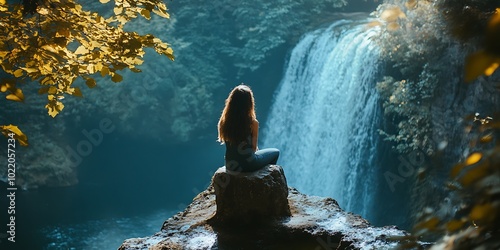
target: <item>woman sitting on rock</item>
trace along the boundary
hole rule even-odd
[[[259,150],[257,146],[259,123],[256,118],[255,109],[255,103],[252,91],[248,86],[241,84],[233,89],[226,100],[224,108],[218,124],[218,141],[226,145],[225,162],[227,170],[242,172],[251,172],[260,169],[269,164],[276,164],[279,154],[279,150],[275,148],[270,148]]]

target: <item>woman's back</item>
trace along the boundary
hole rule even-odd
[[[258,150],[257,144],[258,138],[258,128],[259,124],[255,114],[253,93],[249,87],[245,85],[239,85],[233,89],[226,100],[227,101],[218,124],[219,136],[219,141],[226,144],[226,155],[225,153],[226,168],[234,171],[249,172],[257,170],[269,164],[275,164],[279,156],[279,150],[273,149]]]

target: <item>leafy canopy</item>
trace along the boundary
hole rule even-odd
[[[95,77],[103,77],[110,76],[113,82],[120,82],[124,78],[117,72],[126,68],[134,72],[140,72],[137,66],[142,64],[146,48],[153,48],[156,52],[174,60],[173,51],[169,45],[151,34],[141,35],[136,32],[124,30],[125,24],[139,16],[149,20],[153,13],[163,18],[169,18],[166,5],[162,0],[115,0],[113,12],[109,17],[105,17],[98,13],[84,10],[82,6],[75,0],[25,0],[21,3],[9,3],[5,0],[0,0],[0,61],[1,69],[13,77],[0,80],[0,91],[4,92],[8,100],[21,102],[25,99],[18,82],[36,82],[40,83],[39,94],[47,95],[48,101],[46,107],[50,116],[54,117],[64,109],[63,99],[65,95],[82,96],[81,90],[73,85],[76,79],[82,77],[89,88],[96,87]],[[105,4],[111,0],[99,0]]]

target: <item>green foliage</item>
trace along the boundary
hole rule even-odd
[[[377,86],[383,100],[385,114],[393,118],[397,126],[397,133],[393,135],[386,134],[388,140],[395,141],[397,150],[403,152],[419,149],[429,154],[435,153],[429,136],[441,132],[434,129],[430,110],[443,108],[433,106],[437,87],[454,81],[442,77],[443,72],[465,67],[465,76],[456,76],[469,82],[482,75],[491,76],[498,66],[497,52],[499,40],[497,40],[500,17],[494,11],[499,1],[478,1],[474,0],[456,1],[447,0],[429,1],[410,1],[392,0],[379,7],[377,25],[381,25],[384,31],[378,39],[383,51],[383,55],[390,59],[389,65],[393,65],[395,70],[390,72]],[[441,240],[430,249],[498,249],[500,245],[500,139],[500,123],[492,117],[481,117],[477,114],[467,120],[470,124],[466,130],[469,134],[456,136],[474,138],[469,145],[468,155],[450,171],[451,180],[445,185],[454,192],[446,196],[452,201],[439,209],[425,208],[411,235],[401,238],[401,249],[427,249],[429,244],[424,244],[419,240],[432,241]],[[465,54],[478,48],[482,49],[465,60]],[[465,26],[470,28],[458,34]],[[461,44],[465,39],[471,43]],[[470,27],[476,27],[471,33]],[[461,204],[454,204],[457,199]],[[460,112],[458,109],[450,112]]]
[[[451,39],[447,36],[446,27],[441,20],[439,11],[432,2],[422,1],[392,0],[380,5],[377,11],[378,20],[371,25],[382,25],[382,31],[377,41],[382,50],[382,56],[387,59],[394,69],[389,71],[387,76],[376,85],[382,97],[385,114],[393,119],[397,125],[395,134],[389,134],[383,131],[380,133],[385,135],[387,140],[396,142],[395,149],[401,153],[407,153],[416,150],[421,150],[429,155],[434,152],[434,146],[430,137],[432,133],[431,106],[435,90],[439,83],[443,80],[439,77],[441,72],[452,65],[440,63],[446,52],[446,47],[452,43]]]
[[[39,94],[46,94],[48,99],[46,107],[50,116],[55,117],[64,107],[62,101],[66,95],[82,96],[81,90],[73,85],[76,79],[82,77],[89,88],[95,87],[96,83],[94,78],[99,76],[103,77],[110,76],[113,82],[120,82],[124,78],[117,72],[126,68],[134,72],[141,72],[136,67],[143,64],[144,48],[153,48],[158,53],[166,56],[173,60],[173,50],[169,45],[152,35],[141,35],[136,32],[125,31],[123,27],[126,23],[140,15],[147,19],[151,19],[151,12],[168,19],[166,5],[160,0],[114,0],[114,14],[106,18],[95,12],[85,11],[82,6],[73,0],[60,0],[26,1],[32,5],[8,4],[3,0],[0,4],[0,25],[2,29],[0,33],[0,57],[2,70],[20,80],[29,81],[36,81],[40,83]],[[11,79],[3,79],[1,83],[3,91],[4,85],[12,94],[7,95],[7,99],[21,101],[24,97]],[[104,3],[109,1],[100,0]]]
[[[469,118],[470,124],[467,129],[473,136],[470,146],[473,152],[452,168],[450,175],[451,179],[447,186],[460,197],[461,204],[455,204],[459,209],[452,218],[439,217],[430,207],[425,211],[420,221],[415,227],[412,235],[404,239],[403,249],[421,247],[418,241],[422,236],[430,235],[442,237],[431,249],[496,249],[500,246],[500,141],[498,137],[500,133],[500,122],[490,117],[481,117],[477,114]]]
[[[324,19],[318,18],[332,10],[346,5],[348,1],[342,0],[326,0],[322,1],[310,0],[303,0],[293,1],[287,0],[265,1],[242,2],[241,4],[227,3],[231,6],[235,6],[230,10],[230,14],[234,19],[236,24],[232,27],[235,37],[243,44],[224,51],[238,58],[237,66],[242,69],[256,70],[265,60],[271,50],[287,42],[294,41],[300,37],[307,29]]]
[[[448,72],[454,68],[465,68],[464,81],[471,81],[481,75],[491,76],[499,65],[499,57],[495,52],[498,48],[500,29],[500,18],[491,15],[498,3],[493,1],[477,1],[473,0],[459,1],[440,0],[436,1],[416,0],[389,0],[379,6],[376,14],[379,19],[371,25],[381,25],[383,30],[377,40],[382,50],[382,55],[386,58],[393,69],[387,71],[387,76],[377,86],[384,101],[385,114],[396,122],[396,133],[392,134],[382,131],[388,140],[396,142],[395,148],[401,153],[405,153],[419,149],[430,155],[435,151],[431,138],[433,131],[433,122],[430,115],[436,88],[449,82],[449,78],[443,77],[443,72]],[[483,44],[485,49],[473,54],[466,60],[462,57],[472,48],[463,45],[454,36],[458,27],[464,27],[459,21],[463,19],[463,12],[473,11],[476,17],[471,17],[466,26],[482,26],[484,40]],[[495,44],[495,46],[485,46],[488,44]],[[483,20],[490,20],[489,23]]]
[[[329,15],[338,8],[347,5],[347,0],[300,0],[296,1],[286,0],[266,1],[268,0],[246,1],[222,0],[216,1],[192,0],[176,13],[176,17],[183,29],[177,37],[188,38],[184,41],[196,41],[203,44],[213,43],[215,38],[216,43],[208,49],[204,47],[205,53],[215,54],[219,57],[224,56],[231,60],[240,75],[258,69],[266,62],[272,50],[286,43],[292,44],[297,41],[302,34],[328,19]],[[188,39],[192,37],[197,39]]]
[[[377,88],[383,100],[384,114],[390,117],[398,117],[403,119],[397,120],[397,135],[390,135],[381,130],[380,132],[385,135],[387,140],[396,142],[395,149],[399,152],[409,152],[413,150],[421,150],[430,156],[434,151],[434,146],[430,137],[432,132],[430,103],[438,80],[436,72],[432,72],[431,66],[425,64],[421,73],[416,80],[412,79],[396,81],[394,78],[386,76],[383,81],[377,83]]]
[[[382,131],[388,140],[396,142],[395,148],[401,153],[406,153],[418,148],[430,155],[434,152],[430,137],[432,133],[432,121],[430,115],[430,111],[436,87],[445,83],[450,80],[439,76],[453,67],[465,67],[464,81],[471,81],[482,75],[489,76],[500,66],[500,53],[497,48],[500,41],[500,11],[494,12],[499,3],[491,0],[485,1],[468,0],[464,1],[440,0],[436,1],[414,0],[389,0],[378,7],[377,14],[378,20],[371,25],[381,25],[383,30],[378,40],[384,57],[389,59],[395,70],[390,72],[377,86],[384,100],[384,107],[386,115],[393,117],[397,124],[396,133],[392,134]],[[479,46],[483,48],[476,53],[470,55],[465,62],[459,53],[454,52],[454,57],[450,57],[449,51],[456,47],[462,50],[464,46],[459,44],[454,35],[468,39],[482,37]]]
[[[439,54],[451,41],[447,27],[441,17],[440,11],[433,2],[422,0],[417,1],[395,0],[388,0],[377,8],[376,14],[379,19],[379,23],[382,24],[383,31],[378,40],[384,56],[392,60],[403,75],[409,72],[414,72],[427,62],[436,58]]]

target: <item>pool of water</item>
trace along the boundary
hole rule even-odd
[[[181,145],[169,146],[138,140],[129,140],[121,138],[112,138],[104,143],[83,161],[78,168],[79,184],[64,188],[45,188],[34,190],[18,190],[16,194],[16,242],[12,243],[7,240],[7,227],[0,231],[0,249],[97,249],[102,250],[118,248],[125,239],[130,238],[147,236],[159,231],[164,221],[177,212],[182,211],[191,201],[193,197],[207,187],[215,170],[223,164],[223,148],[213,140],[199,140]],[[6,194],[7,190],[4,185],[0,190],[1,215],[0,226],[8,223]]]

